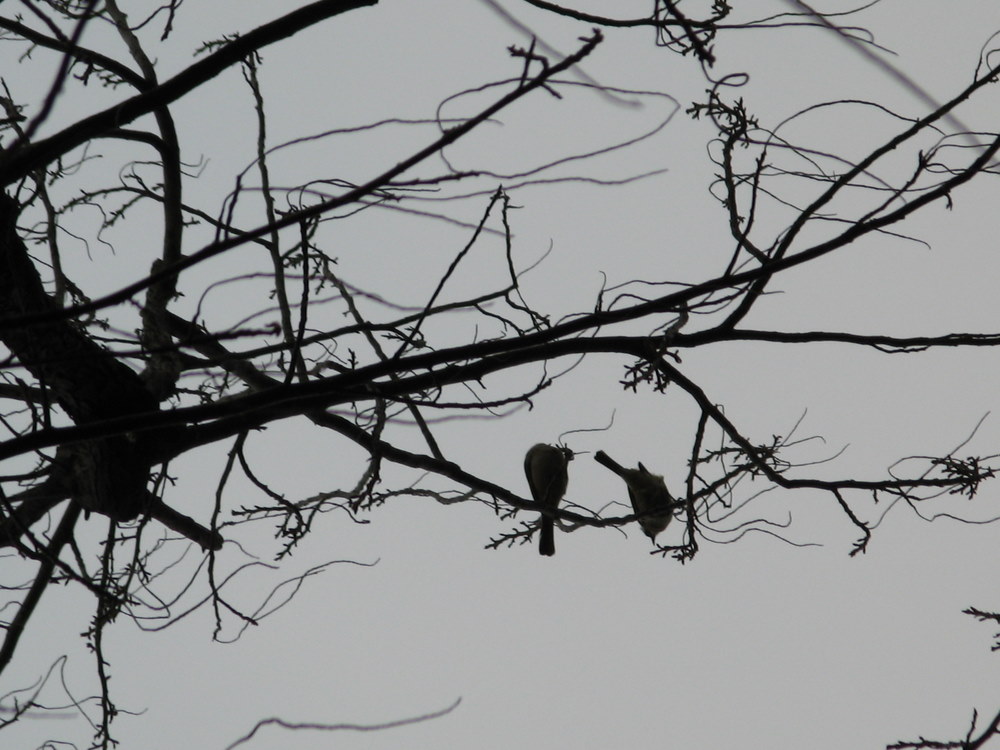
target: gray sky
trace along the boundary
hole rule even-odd
[[[773,491],[719,529],[760,517],[793,524],[781,533],[796,546],[753,532],[730,544],[706,544],[687,566],[654,556],[638,529],[556,531],[556,557],[540,558],[533,544],[499,552],[484,549],[490,538],[515,526],[479,503],[443,506],[428,499],[401,497],[356,525],[336,513],[325,515],[294,558],[270,568],[277,545],[267,524],[237,529],[217,562],[222,573],[259,558],[229,590],[233,602],[253,612],[277,583],[337,560],[306,580],[295,599],[230,645],[213,644],[211,609],[200,610],[162,632],[145,633],[124,617],[106,635],[119,716],[112,731],[125,748],[224,748],[267,716],[293,722],[377,724],[459,706],[445,718],[379,732],[264,731],[246,748],[427,748],[874,748],[902,738],[960,739],[975,708],[988,718],[1000,707],[1000,673],[990,648],[993,629],[960,613],[967,606],[998,609],[996,526],[924,520],[902,503],[887,513],[864,556],[847,557],[858,533],[825,495]],[[583,69],[600,84],[669,95],[632,97],[642,106],[622,106],[580,89],[558,102],[541,91],[448,152],[453,166],[507,173],[667,126],[637,147],[554,171],[612,179],[663,169],[660,175],[615,188],[572,183],[512,189],[516,260],[523,269],[552,251],[522,282],[526,300],[553,318],[591,309],[600,286],[642,277],[694,282],[719,273],[732,249],[723,213],[707,190],[716,169],[705,155],[710,129],[682,112],[707,87],[694,62],[654,48],[648,31],[609,34]],[[945,454],[960,445],[992,410],[961,455],[995,453],[1000,440],[995,379],[1000,353],[986,348],[893,356],[834,345],[725,344],[682,353],[686,371],[755,443],[778,435],[824,436],[792,450],[796,461],[837,460],[796,470],[796,476],[881,478],[901,457]],[[433,118],[438,102],[461,90],[515,73],[504,47],[528,41],[484,4],[443,0],[433,4],[387,2],[330,21],[264,53],[262,81],[270,106],[269,143],[390,117]],[[924,242],[872,238],[780,278],[747,326],[909,335],[997,331],[997,183],[980,179],[956,193],[954,210],[934,204],[901,231]],[[624,463],[645,462],[680,493],[697,413],[680,390],[622,392],[623,358],[589,358],[526,409],[502,419],[459,420],[434,427],[447,456],[476,474],[528,495],[520,463],[527,447],[576,429],[612,427],[565,438],[577,452],[606,451]],[[748,71],[752,80],[738,93],[767,127],[820,100],[847,98],[882,102],[911,117],[924,114],[926,105],[825,30],[736,31],[718,39],[716,75]],[[467,228],[375,209],[325,228],[322,241],[347,281],[419,305],[470,233]],[[896,54],[891,62],[939,100],[969,83],[981,48],[1000,21],[992,2],[887,1],[854,19]],[[249,94],[235,69],[178,104],[187,159],[205,158],[201,180],[189,183],[187,197],[215,212],[254,152]],[[359,450],[291,419],[250,437],[247,452],[265,479],[294,501],[354,483],[365,467]],[[64,685],[78,700],[92,693],[92,661],[79,637],[93,612],[89,597],[68,589],[48,591],[5,686],[9,690],[34,681],[59,654],[68,654]],[[342,136],[291,149],[272,165],[277,186],[336,176],[361,182],[434,137],[430,126]],[[175,34],[155,55],[163,77],[179,69],[199,42],[258,24],[297,3],[182,5]],[[75,248],[72,271],[95,297],[144,272],[157,249],[144,246],[141,227],[126,225],[89,249]],[[788,132],[812,144],[858,157],[897,128],[860,105],[803,117]],[[206,520],[229,444],[211,447],[170,467],[178,481],[167,500]],[[625,498],[620,483],[585,453],[571,465],[567,499],[594,510]],[[250,280],[209,290],[201,303],[206,319],[233,322],[267,304],[263,285]],[[587,27],[505,0],[500,3],[559,51],[572,52]],[[247,250],[206,264],[203,276],[187,279],[182,307],[191,312],[210,284],[266,262]],[[1000,517],[1000,490],[988,484],[974,500],[947,496],[920,507],[922,516]],[[5,730],[7,747],[34,747],[45,737],[90,737],[81,720],[45,718]],[[487,238],[455,282],[454,294],[492,287],[502,266],[498,239]],[[419,207],[475,224],[489,196]],[[971,127],[995,127],[996,91],[989,90],[967,112]],[[495,89],[449,102],[441,115],[468,115],[496,94]],[[226,488],[227,509],[264,502],[244,480]],[[162,583],[177,593],[200,559],[192,549]],[[55,118],[94,111],[98,100],[74,97]],[[5,77],[24,94],[28,85],[3,49]],[[441,336],[470,339],[473,322],[458,319]],[[852,496],[861,517],[874,520],[885,510]],[[45,694],[52,705],[67,701],[56,679]],[[621,3],[621,17],[646,13],[645,3]],[[411,429],[395,434],[402,445],[419,444]],[[679,522],[658,541],[680,543]],[[784,215],[776,210],[761,221],[776,228]],[[105,525],[93,518],[87,526],[100,539]],[[208,236],[195,228],[189,250]]]

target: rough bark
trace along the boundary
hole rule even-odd
[[[138,374],[87,335],[86,331],[72,320],[61,319],[37,324],[2,327],[0,337],[19,365],[27,369],[47,392],[52,403],[57,404],[75,424],[82,425],[116,418],[159,412],[159,405]],[[155,431],[109,435],[65,446],[56,453],[51,477],[79,506],[118,521],[129,521],[146,512],[205,547],[219,548],[221,538],[153,498],[147,489],[150,472],[152,448],[161,435]],[[42,285],[42,281],[15,226],[20,207],[10,196],[0,195],[0,319],[9,322],[19,317],[54,311],[57,307]]]

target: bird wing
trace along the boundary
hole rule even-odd
[[[541,502],[539,489],[535,484],[533,476],[532,465],[533,461],[537,453],[533,447],[526,454],[524,462],[524,467],[527,480],[532,497],[537,502]]]
[[[633,510],[634,514],[640,515],[644,509],[640,507],[640,503],[637,503],[636,496],[631,486],[627,485],[628,492],[630,500]]]

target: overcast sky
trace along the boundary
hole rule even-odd
[[[865,555],[848,557],[858,531],[820,492],[769,493],[725,529],[759,516],[791,525],[780,540],[763,532],[706,544],[687,566],[659,558],[637,528],[556,532],[556,556],[540,558],[534,545],[487,551],[490,539],[516,525],[478,502],[444,506],[425,498],[400,497],[355,525],[334,512],[323,517],[295,557],[267,569],[280,546],[267,527],[235,529],[217,564],[224,575],[256,556],[263,565],[244,572],[229,592],[234,602],[253,612],[277,583],[334,560],[307,580],[290,603],[228,645],[213,644],[210,608],[150,634],[123,617],[105,635],[119,716],[112,727],[123,748],[225,748],[267,716],[292,722],[378,724],[459,706],[443,718],[379,732],[262,731],[251,748],[705,748],[876,748],[898,739],[963,737],[974,709],[989,717],[1000,708],[1000,655],[990,653],[993,629],[960,613],[966,606],[999,609],[997,526],[961,524],[938,513],[983,520],[1000,515],[1000,485],[986,485],[974,500],[946,496],[915,511],[902,504],[887,511]],[[515,258],[522,269],[548,254],[522,281],[525,299],[554,319],[592,309],[599,288],[638,278],[696,282],[720,273],[732,249],[723,211],[707,191],[716,169],[708,157],[709,127],[683,113],[708,85],[694,61],[654,47],[648,31],[613,31],[582,68],[594,82],[636,91],[616,101],[579,88],[559,101],[540,91],[448,152],[453,167],[508,173],[664,128],[635,147],[554,172],[619,179],[659,169],[658,175],[614,188],[575,182],[511,189]],[[895,356],[837,345],[744,344],[685,351],[682,367],[755,443],[778,435],[823,436],[793,449],[796,461],[836,460],[796,470],[796,476],[881,478],[900,457],[945,454],[962,444],[988,415],[961,455],[1000,453],[999,352],[984,348]],[[346,14],[265,51],[261,78],[270,105],[269,143],[392,117],[433,118],[441,101],[465,89],[517,74],[504,48],[531,41],[483,1],[384,2]],[[934,204],[902,231],[921,240],[873,238],[781,278],[747,323],[748,327],[914,335],[998,331],[998,183],[981,179],[956,192],[953,210]],[[697,412],[683,393],[623,392],[624,359],[588,359],[525,409],[501,419],[458,420],[434,427],[446,455],[470,471],[528,496],[521,463],[527,447],[577,429],[611,428],[563,437],[579,455],[571,466],[567,499],[593,510],[625,498],[621,484],[589,455],[601,448],[627,465],[642,460],[681,492]],[[765,127],[819,101],[844,98],[882,102],[906,116],[921,116],[928,106],[825,29],[735,31],[718,38],[715,74],[750,73],[741,94]],[[965,87],[1000,17],[992,1],[887,0],[847,21],[870,29],[895,65],[939,101]],[[460,225],[372,210],[327,229],[322,240],[347,281],[409,304],[421,304],[471,231]],[[205,159],[186,197],[215,214],[253,154],[255,127],[247,88],[234,68],[177,105],[187,160]],[[281,422],[250,438],[247,452],[264,478],[294,501],[354,483],[365,467],[361,452],[299,420]],[[79,636],[93,615],[90,597],[71,588],[48,591],[3,687],[30,685],[63,653],[66,690],[79,700],[93,692],[92,659]],[[431,126],[345,135],[290,150],[273,164],[277,186],[336,177],[361,183],[435,137]],[[171,39],[151,53],[163,78],[185,66],[200,42],[252,27],[298,2],[183,4]],[[156,252],[139,226],[126,225],[71,257],[75,277],[94,297],[144,273]],[[249,269],[233,255],[186,280],[180,308],[224,325],[268,304],[256,281],[210,289],[211,282]],[[809,115],[790,126],[797,137],[857,158],[894,132],[895,122],[860,106]],[[174,463],[168,501],[207,521],[229,443]],[[569,54],[589,28],[508,0],[496,0],[550,45]],[[91,732],[80,719],[47,716],[3,730],[5,747],[34,747],[47,737],[87,741]],[[455,280],[455,296],[497,284],[499,239],[486,238],[482,252]],[[417,207],[475,224],[489,196]],[[64,124],[121,94],[73,95],[54,116]],[[966,113],[971,127],[996,128],[997,92],[990,90]],[[442,117],[468,115],[499,94],[495,88],[447,102]],[[23,97],[33,81],[1,47],[3,78]],[[265,501],[238,479],[226,490],[227,509]],[[201,558],[191,550],[162,584],[176,593]],[[614,4],[620,18],[648,13],[648,2]],[[44,693],[51,706],[68,701],[57,678]],[[474,336],[470,321],[455,320],[453,342]],[[875,521],[885,511],[854,497],[865,518]],[[679,544],[683,525],[675,523],[658,541]],[[499,177],[477,183],[487,190],[518,181]],[[786,4],[758,2],[759,16]],[[402,431],[399,442],[418,445],[418,435]],[[97,539],[105,525],[88,521]],[[824,10],[852,7],[830,0]]]

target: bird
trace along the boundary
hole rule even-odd
[[[555,510],[565,494],[568,482],[568,461],[573,459],[574,455],[570,448],[539,443],[531,447],[525,455],[524,468],[531,494],[535,502],[548,509]],[[539,544],[539,554],[546,556],[555,555],[554,536],[554,518],[544,513],[541,518],[541,524]]]
[[[644,533],[654,542],[657,535],[667,527],[672,519],[675,502],[666,487],[663,477],[652,473],[639,461],[637,469],[627,469],[618,463],[604,452],[600,450],[595,453],[594,459],[622,478],[627,485],[633,510]]]

